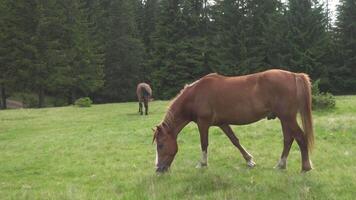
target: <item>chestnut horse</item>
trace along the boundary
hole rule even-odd
[[[222,130],[241,153],[249,167],[254,167],[255,163],[251,154],[241,145],[239,140],[235,135],[230,125],[243,125],[252,123],[260,120],[266,117],[271,118],[279,117],[281,123],[284,139],[284,147],[279,161],[275,168],[285,169],[288,155],[293,142],[295,139],[301,151],[302,165],[302,171],[308,171],[312,169],[311,163],[309,159],[309,153],[312,148],[314,140],[311,109],[311,87],[309,78],[307,74],[296,73],[275,69],[249,75],[232,77],[226,77],[215,73],[207,75],[195,82],[185,87],[171,103],[163,121],[156,128],[154,134],[153,141],[156,141],[156,172],[164,172],[169,168],[178,150],[177,141],[177,137],[179,133],[189,122],[193,121],[197,124],[200,135],[202,158],[197,167],[202,167],[207,166],[208,132],[210,126],[219,126]],[[297,123],[297,115],[298,111],[301,115],[303,131]]]
[[[152,90],[150,86],[146,83],[139,83],[137,86],[137,88],[136,93],[138,98],[139,104],[139,112],[142,116],[143,114],[143,109],[142,102],[144,103],[145,111],[145,115],[149,114],[148,113],[148,103],[152,95]]]

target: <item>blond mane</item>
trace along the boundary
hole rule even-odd
[[[173,123],[174,119],[174,115],[172,113],[172,109],[171,109],[174,104],[179,97],[188,89],[197,84],[202,78],[210,76],[215,76],[220,74],[215,73],[211,73],[207,75],[193,82],[194,83],[186,84],[180,91],[170,102],[168,106],[168,108],[165,116],[161,124],[170,127],[170,124]]]
[[[176,101],[186,90],[187,89],[193,86],[198,83],[200,79],[192,83],[188,84],[185,85],[180,91],[170,102],[168,106],[168,108],[165,116],[162,122],[161,123],[162,125],[166,125],[166,126],[170,127],[170,124],[173,123],[174,119],[174,115],[172,113],[172,107],[173,105]]]

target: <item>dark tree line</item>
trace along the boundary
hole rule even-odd
[[[217,72],[226,75],[241,75],[261,71],[272,68],[278,68],[310,74],[313,80],[320,79],[321,90],[342,94],[356,93],[356,5],[353,0],[342,0],[338,8],[336,24],[331,24],[325,6],[318,0],[290,0],[285,4],[278,0],[188,0],[0,0],[0,100],[2,107],[6,107],[5,99],[18,93],[36,94],[37,107],[45,106],[45,97],[65,100],[64,104],[71,104],[76,99],[83,96],[89,96],[97,102],[129,101],[135,99],[135,85],[143,80],[153,85],[155,98],[166,99],[175,95],[184,84],[191,82],[208,73]]]

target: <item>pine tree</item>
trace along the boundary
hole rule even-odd
[[[34,61],[36,53],[36,49],[33,38],[36,31],[37,22],[37,15],[36,2],[20,0],[16,0],[12,1],[3,1],[2,4],[4,11],[1,15],[3,19],[1,27],[1,45],[0,49],[1,53],[0,63],[3,72],[0,79],[2,79],[2,95],[3,107],[6,107],[6,99],[8,91],[15,90],[23,90],[30,88],[30,86],[35,85],[32,82],[28,81],[30,76],[31,70],[36,64]]]
[[[7,108],[6,102],[7,94],[7,88],[13,77],[13,71],[11,70],[12,60],[13,59],[14,59],[12,52],[10,51],[12,46],[11,41],[11,34],[13,30],[13,27],[11,27],[11,24],[7,23],[10,18],[9,8],[7,6],[5,1],[1,1],[0,4],[0,73],[0,96],[1,94],[0,103],[0,108],[5,109]]]
[[[65,90],[68,94],[70,104],[80,95],[87,96],[103,86],[103,60],[101,50],[97,43],[92,36],[93,29],[92,24],[90,21],[89,12],[88,8],[86,6],[85,1],[79,0],[61,1],[61,7],[62,18],[65,20],[62,26],[65,33],[64,44],[62,48],[62,55],[65,61],[64,65],[62,65],[62,69],[58,73],[62,76],[57,76],[62,83],[60,85],[65,88]]]
[[[283,63],[289,70],[297,72],[305,72],[309,74],[314,78],[319,76],[324,67],[323,63],[323,59],[325,55],[325,48],[328,43],[327,24],[327,19],[322,5],[314,0],[289,0],[288,9],[286,12],[286,22],[285,26],[287,30],[285,42],[289,45],[285,49],[284,59]]]
[[[57,63],[54,61],[58,61],[58,52],[60,41],[56,38],[60,38],[61,36],[60,32],[58,32],[58,25],[60,21],[56,15],[57,14],[55,9],[56,3],[54,0],[42,1],[38,0],[35,5],[33,9],[36,13],[36,15],[33,19],[35,23],[32,24],[34,29],[32,33],[28,35],[32,38],[31,42],[33,49],[33,55],[30,60],[31,64],[27,66],[26,73],[25,82],[31,82],[31,84],[27,84],[26,88],[38,94],[38,107],[43,107],[45,103],[45,93],[48,92],[50,87],[53,87],[51,77],[54,72]]]
[[[281,26],[283,7],[281,3],[277,0],[266,0],[262,1],[258,0],[248,0],[246,3],[246,13],[245,17],[246,23],[245,29],[246,37],[246,59],[241,61],[239,65],[239,72],[245,74],[261,71],[271,68],[280,67],[281,63],[279,57],[279,52],[282,45],[282,39],[284,32]]]
[[[158,8],[158,0],[146,0],[136,12],[136,15],[138,15],[140,20],[137,22],[141,25],[138,26],[139,28],[140,37],[143,43],[145,49],[144,60],[146,60],[147,61],[143,63],[142,69],[140,75],[140,81],[148,82],[151,83],[153,69],[152,68],[152,63],[149,62],[153,60],[154,54],[153,56],[154,47],[153,36],[156,30],[157,20],[159,11]]]
[[[153,81],[154,88],[156,88],[155,96],[161,98],[169,96],[176,92],[176,90],[172,91],[170,88],[174,87],[175,84],[180,84],[173,82],[177,80],[176,76],[182,71],[176,68],[176,59],[177,51],[176,46],[179,39],[179,27],[178,29],[179,22],[180,10],[178,1],[170,0],[168,1],[161,1],[159,5],[159,9],[160,11],[157,24],[157,28],[155,33],[153,37],[154,43],[154,53],[152,59],[152,68],[154,68]]]
[[[157,92],[155,93],[161,98],[169,98],[173,96],[186,84],[202,76],[210,71],[208,63],[205,55],[207,51],[206,38],[204,30],[205,19],[203,5],[204,1],[195,0],[178,1],[180,0],[171,0],[169,1],[161,1],[159,5],[161,11],[158,18],[157,28],[154,37],[154,51],[152,63],[153,69],[154,67],[153,82]]]
[[[18,69],[16,76],[21,80],[16,83],[21,87],[20,91],[34,92],[38,94],[38,107],[44,107],[44,98],[46,93],[55,93],[59,91],[64,95],[69,92],[74,93],[87,94],[94,91],[102,85],[102,67],[100,53],[97,53],[94,41],[89,36],[90,31],[87,17],[83,2],[79,0],[73,1],[44,0],[32,1],[24,1],[18,0],[11,4],[17,18],[16,28],[19,29],[16,39],[18,40],[17,47],[20,53],[16,55],[17,61],[15,64]]]
[[[215,39],[217,43],[216,45],[218,49],[218,57],[221,63],[219,67],[218,66],[218,71],[223,74],[238,74],[238,69],[240,65],[247,57],[247,32],[246,34],[247,24],[246,17],[247,11],[246,4],[246,0],[238,0],[240,1],[232,0],[220,0],[215,2],[216,5],[213,8],[213,13],[212,18],[216,27],[216,37]]]
[[[336,56],[337,61],[335,65],[331,70],[331,80],[334,86],[333,90],[342,93],[356,93],[356,29],[356,5],[354,0],[341,0],[338,9],[338,13],[336,25],[336,41],[338,53],[337,58]]]
[[[108,101],[125,101],[135,99],[135,89],[139,79],[139,74],[143,64],[143,55],[144,51],[142,42],[139,38],[134,14],[135,2],[132,1],[116,0],[114,1],[103,1],[101,5],[105,13],[102,19],[106,27],[103,39],[105,39],[104,43],[105,75],[105,83],[103,92],[101,95]]]

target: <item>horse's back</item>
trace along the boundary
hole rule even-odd
[[[150,86],[148,85],[150,84],[144,83],[140,83],[137,85],[137,89],[136,92],[139,100],[144,97],[151,97],[152,95],[152,90]]]
[[[210,74],[200,79],[192,88],[190,92],[194,97],[192,108],[197,118],[201,117],[208,118],[218,124],[223,122],[227,122],[231,124],[246,124],[254,122],[265,117],[270,113],[278,112],[282,109],[296,109],[290,105],[290,101],[295,101],[296,88],[295,87],[295,74],[287,71],[279,70],[269,70],[263,72],[242,76],[235,76],[229,77],[216,74]]]

